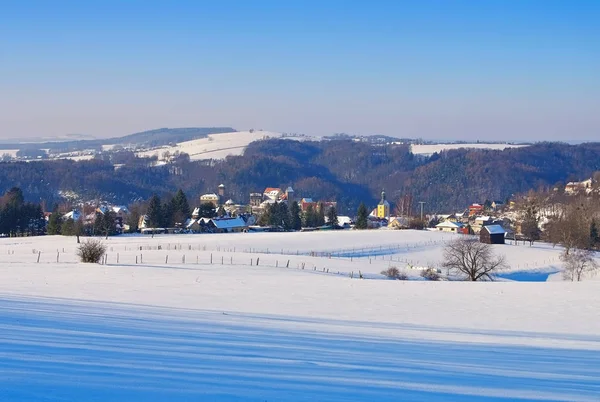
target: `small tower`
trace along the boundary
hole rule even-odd
[[[286,197],[288,204],[291,204],[294,200],[294,191],[292,187],[290,185],[286,190]]]
[[[386,195],[385,191],[382,191],[381,196],[381,200],[378,205],[377,208],[377,218],[385,219],[389,219],[390,213],[390,205],[389,203],[386,199]]]
[[[225,186],[224,184],[220,184],[218,187],[218,194],[220,197],[224,197],[225,195]]]

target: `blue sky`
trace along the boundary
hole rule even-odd
[[[256,128],[321,135],[342,132],[436,139],[525,140],[600,140],[600,1],[364,1],[98,1],[2,1],[0,17],[0,138],[52,137],[78,133],[99,136],[114,136],[159,127],[228,125],[240,129]]]

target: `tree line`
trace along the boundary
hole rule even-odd
[[[17,187],[13,187],[6,192],[0,199],[0,235],[7,236],[15,236],[38,235],[43,234],[45,229],[45,218],[41,206],[35,203],[25,202],[22,190]]]

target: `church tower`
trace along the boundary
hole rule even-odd
[[[381,196],[381,200],[378,205],[377,208],[377,218],[385,219],[389,219],[390,215],[390,205],[388,201],[386,199],[386,195],[385,191],[382,191]]]

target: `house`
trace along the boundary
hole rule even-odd
[[[503,206],[504,208],[504,202],[500,201],[493,201],[491,205],[493,210],[497,210],[502,208]]]
[[[506,232],[502,226],[498,225],[489,225],[483,227],[480,232],[480,242],[488,244],[505,244],[505,236]]]
[[[200,203],[203,204],[210,203],[217,207],[219,206],[219,201],[220,199],[218,195],[214,193],[207,193],[209,194],[205,194],[200,197]]]
[[[317,203],[312,200],[312,198],[302,198],[300,202],[300,207],[302,212],[305,212],[309,205],[311,205],[315,210],[317,207]]]
[[[78,210],[74,209],[73,210],[67,213],[63,216],[63,220],[73,219],[74,221],[78,221],[81,217],[82,215]]]
[[[388,201],[386,199],[386,195],[385,191],[381,191],[381,199],[377,207],[376,217],[382,219],[389,219],[390,213],[390,205]]]
[[[280,200],[284,193],[280,188],[273,188],[269,187],[264,190],[263,194],[263,198],[266,200],[271,200],[275,201]]]
[[[189,219],[184,223],[184,227],[186,231],[190,232],[197,233],[201,231],[201,228],[198,219]]]
[[[477,215],[480,215],[484,210],[484,206],[480,204],[476,203],[474,203],[469,206],[469,217]]]
[[[138,228],[140,229],[144,229],[148,227],[148,219],[147,215],[142,215],[139,217],[138,224]]]
[[[250,205],[253,207],[259,207],[261,204],[263,200],[263,194],[259,193],[250,193]]]
[[[589,179],[584,181],[578,182],[569,182],[565,187],[565,191],[564,189],[565,194],[571,195],[576,194],[582,192],[586,192],[584,193],[588,194],[592,192],[592,180],[591,178]]]
[[[458,222],[444,221],[435,226],[435,229],[439,231],[456,233],[460,232],[464,225],[462,223]]]
[[[223,233],[242,232],[246,230],[248,226],[244,220],[240,216],[235,218],[223,218],[219,219],[215,218],[210,220],[210,228],[216,233]]]
[[[493,223],[493,219],[491,217],[487,216],[478,216],[474,219],[476,220],[471,224],[471,228],[474,234],[479,234],[483,226],[489,225]]]
[[[388,228],[393,229],[408,229],[410,221],[408,217],[393,217],[391,218],[390,219],[390,223],[388,224]]]

